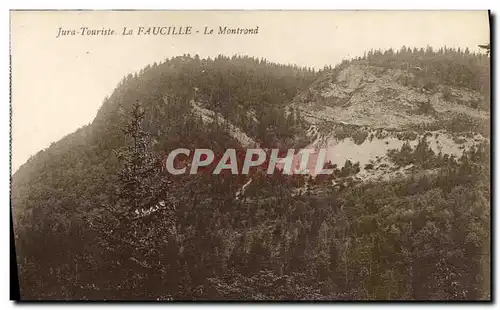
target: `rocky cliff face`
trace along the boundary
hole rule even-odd
[[[487,139],[485,131],[489,122],[489,112],[483,108],[485,99],[481,94],[473,90],[429,83],[420,85],[411,83],[422,68],[416,67],[398,68],[394,69],[369,65],[366,61],[357,61],[337,70],[326,72],[304,92],[298,95],[290,106],[299,111],[310,125],[307,133],[311,142],[307,148],[328,148],[327,160],[341,168],[347,160],[360,163],[361,173],[357,176],[362,179],[387,178],[402,174],[411,167],[397,167],[387,159],[387,152],[392,149],[400,149],[406,141],[414,148],[424,137],[434,154],[446,154],[457,157]],[[370,167],[370,172],[363,169],[366,165]]]
[[[406,70],[371,66],[363,61],[354,62],[338,72],[326,73],[305,92],[299,95],[293,105],[301,110],[306,119],[311,123],[316,124],[328,121],[358,125],[364,125],[376,128],[388,128],[401,129],[413,124],[429,124],[449,118],[454,114],[463,114],[482,121],[487,121],[489,116],[487,112],[476,108],[485,98],[478,92],[441,85],[409,85],[408,81],[414,79],[416,71],[420,71],[420,67],[410,67]]]

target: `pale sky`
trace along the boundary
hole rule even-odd
[[[328,64],[335,65],[344,58],[360,56],[369,49],[432,46],[436,48],[444,46],[467,48],[477,51],[477,45],[489,43],[489,26],[487,11],[421,11],[409,12],[387,11],[260,11],[256,12],[204,11],[82,11],[38,12],[18,11],[11,14],[12,96],[12,168],[14,173],[32,155],[93,120],[105,97],[110,95],[120,80],[126,75],[165,58],[185,54],[198,54],[202,57],[239,54],[262,57],[272,61],[321,68]],[[140,26],[191,26],[201,33],[184,36],[68,36],[56,38],[60,28],[78,30],[81,26],[96,29],[111,28],[121,34],[123,27],[136,29]],[[251,28],[259,27],[258,35],[202,35],[204,27],[217,28],[226,25],[230,27]]]

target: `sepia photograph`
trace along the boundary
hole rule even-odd
[[[11,188],[11,288],[21,301],[352,301],[491,301],[491,72],[490,11],[427,11],[243,10],[239,11],[127,10],[10,10]]]

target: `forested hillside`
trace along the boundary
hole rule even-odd
[[[386,163],[399,167],[412,167],[406,176],[382,180],[364,179],[358,175],[376,169],[348,161],[329,176],[285,175],[277,171],[273,174],[231,175],[189,174],[172,177],[161,168],[165,155],[174,148],[209,148],[220,154],[229,147],[242,148],[234,130],[264,148],[304,147],[319,140],[320,130],[311,136],[311,126],[335,128],[334,139],[359,139],[359,124],[342,124],[336,114],[325,122],[311,122],[312,107],[319,109],[328,104],[343,111],[347,109],[343,88],[357,73],[384,67],[403,71],[392,82],[405,85],[404,91],[450,92],[445,104],[463,106],[463,93],[477,92],[477,104],[464,111],[476,122],[489,113],[489,60],[487,56],[449,49],[436,51],[404,48],[399,51],[369,51],[366,56],[319,71],[239,56],[203,59],[186,55],[156,63],[124,78],[110,96],[105,99],[94,121],[33,156],[12,176],[12,207],[22,299],[215,300],[355,300],[416,299],[461,300],[490,298],[490,137],[477,141],[457,156],[433,152],[425,138],[436,123],[398,128],[398,133],[406,143],[400,148],[385,151]],[[436,113],[426,110],[443,130],[454,119],[438,109]],[[484,128],[463,125],[459,131],[464,135],[485,134]],[[373,80],[358,83],[388,83],[394,75],[374,75]],[[249,184],[244,195],[237,195],[243,184]],[[415,147],[410,146],[410,140],[419,140]],[[325,95],[325,86],[335,90]],[[338,75],[347,76],[339,83]]]

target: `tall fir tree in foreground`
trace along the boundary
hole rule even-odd
[[[123,164],[122,168],[118,175],[119,179],[119,200],[124,210],[130,214],[141,208],[146,208],[157,202],[154,199],[155,194],[153,188],[152,179],[158,172],[158,166],[157,161],[151,153],[151,136],[143,130],[144,110],[138,101],[134,105],[129,117],[130,118],[125,126],[122,130],[126,136],[127,146],[118,155]]]

